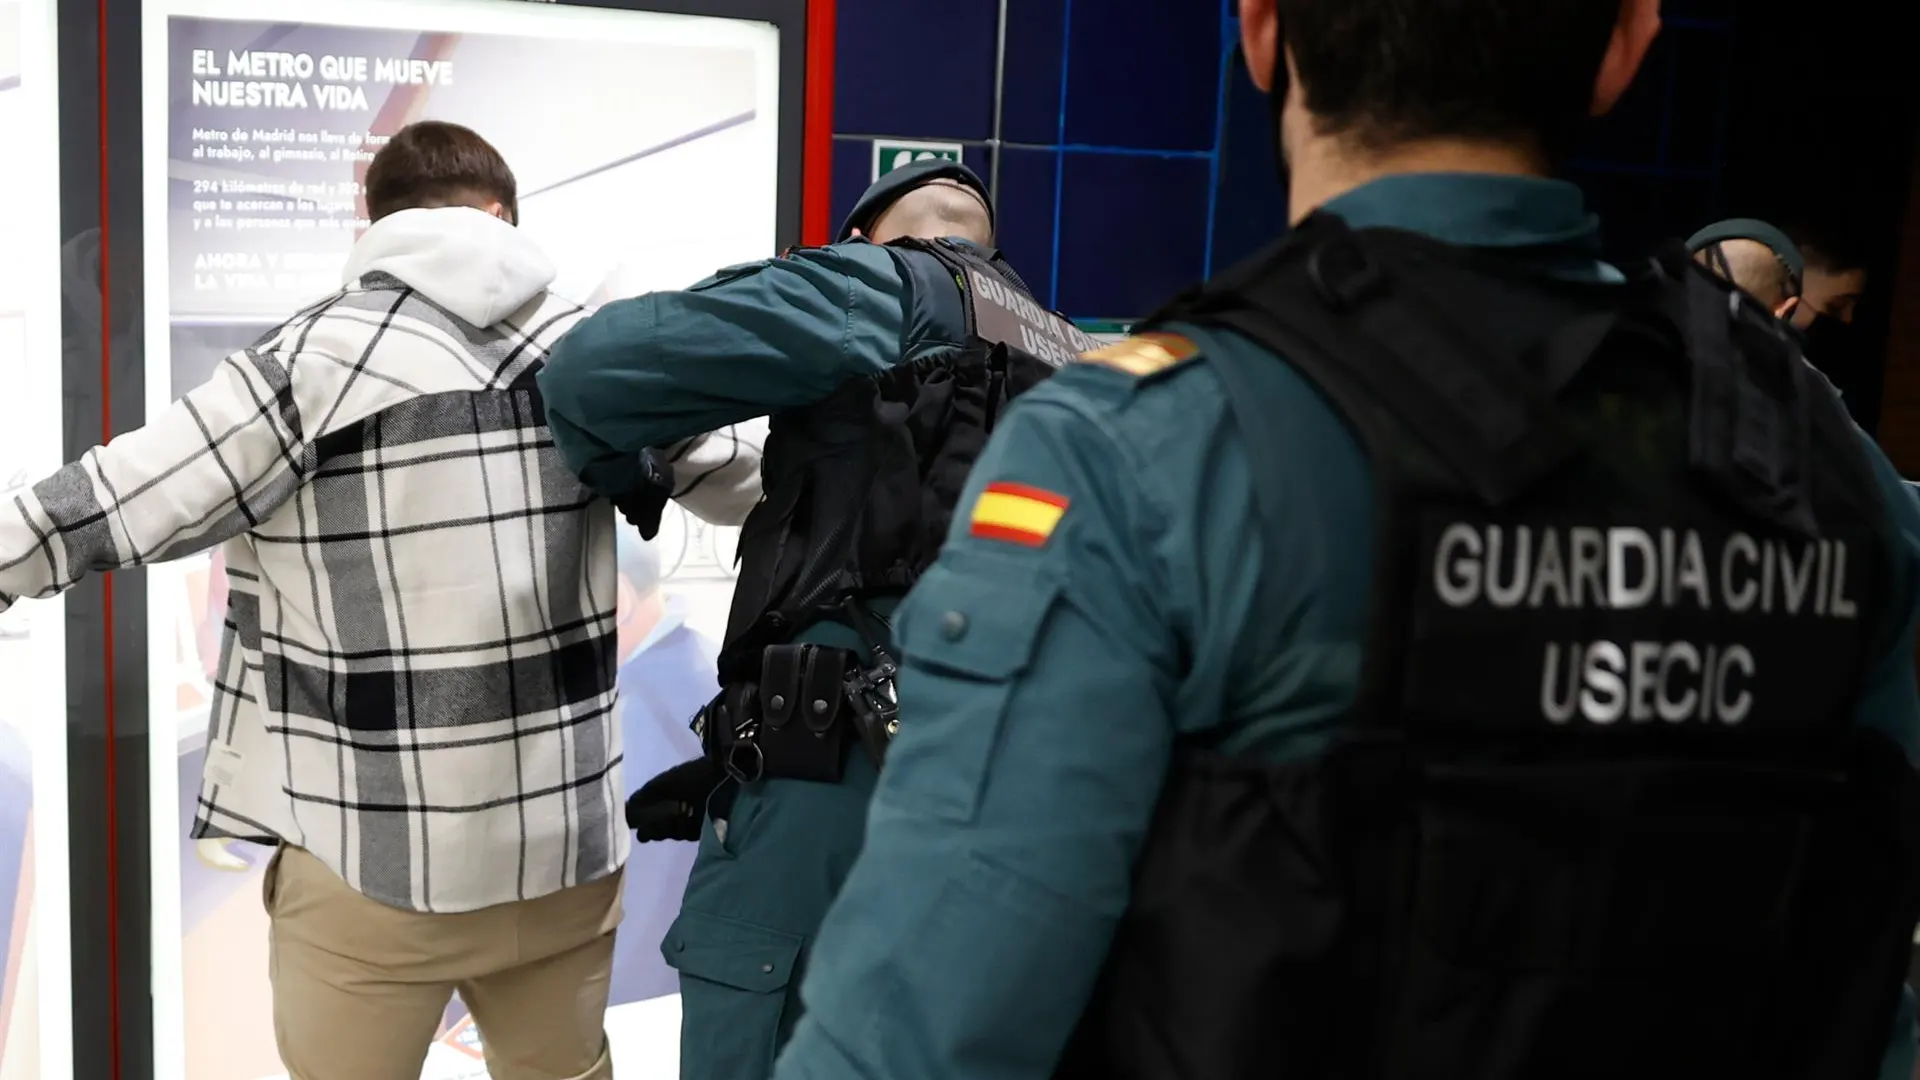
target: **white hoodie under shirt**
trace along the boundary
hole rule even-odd
[[[555,270],[524,233],[477,209],[402,210],[370,226],[349,255],[345,287],[222,363],[212,378],[147,425],[94,450],[0,508],[0,612],[19,596],[50,596],[90,570],[177,558],[224,543],[230,598],[208,734],[208,766],[192,834],[304,846],[365,895],[405,909],[453,913],[546,894],[612,874],[627,856],[615,681],[615,513],[574,478],[551,443],[534,378],[551,348],[587,311],[546,292]],[[677,473],[704,476],[688,506],[707,519],[736,524],[758,498],[758,443],[725,431],[673,449]]]

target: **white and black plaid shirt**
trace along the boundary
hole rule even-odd
[[[585,312],[543,291],[498,323],[479,329],[388,273],[370,272],[238,355],[152,423],[94,450],[0,508],[0,611],[17,595],[49,596],[95,567],[150,564],[225,543],[229,599],[195,833],[304,846],[367,896],[407,909],[451,913],[544,894],[611,874],[627,856],[615,691],[615,510],[579,484],[551,443],[534,377],[551,347]],[[694,511],[737,521],[757,496],[757,446],[723,431],[707,454],[681,447],[676,477],[711,473]]]

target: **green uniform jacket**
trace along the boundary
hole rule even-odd
[[[1255,348],[1243,337],[1189,330],[1203,357],[1143,380],[1103,365],[1079,364],[1023,398],[1005,419],[975,471],[963,507],[995,482],[1048,492],[1067,507],[1041,546],[1007,541],[1003,530],[973,536],[962,513],[941,557],[896,613],[904,720],[872,804],[864,850],[826,921],[803,995],[809,1010],[776,1069],[781,1080],[1046,1080],[1089,997],[1121,914],[1177,734],[1226,728],[1224,750],[1282,760],[1319,751],[1356,692],[1369,577],[1371,478],[1363,451],[1322,397],[1296,372],[1294,393],[1272,403],[1271,423],[1298,466],[1286,492],[1298,510],[1286,550],[1264,551],[1247,459],[1206,352]],[[1447,242],[1499,250],[1541,272],[1588,279],[1619,276],[1597,262],[1596,222],[1572,185],[1513,177],[1426,175],[1381,179],[1327,206],[1353,225],[1412,228]],[[1869,451],[1889,493],[1897,571],[1889,587],[1906,622],[1896,644],[1874,667],[1857,717],[1920,752],[1920,710],[1914,680],[1916,585],[1920,580],[1920,510],[1876,448]],[[1890,1029],[1887,1080],[1913,1072],[1911,1005]],[[1283,574],[1284,610],[1258,610],[1265,574]],[[1023,527],[1046,530],[1046,516],[1028,509]]]
[[[957,287],[948,295],[918,297],[893,252],[862,240],[727,269],[687,291],[659,293],[608,304],[559,343],[539,380],[556,443],[571,467],[599,492],[618,496],[635,486],[640,452],[744,420],[819,403],[847,381],[961,345],[965,326]],[[855,752],[840,785],[773,779],[740,788],[723,823],[706,821],[679,916],[660,944],[665,958],[681,975],[681,1080],[763,1080],[801,1011],[797,991],[812,937],[860,848],[875,772],[865,756]],[[808,629],[802,640],[858,649],[861,638],[846,626],[824,621]],[[882,618],[891,613],[894,597],[871,604]]]
[[[823,401],[845,381],[960,344],[957,301],[915,297],[891,251],[860,240],[725,269],[686,291],[656,293],[609,303],[563,338],[538,378],[556,445],[585,483],[608,496],[625,495],[639,483],[639,452],[744,421]]]

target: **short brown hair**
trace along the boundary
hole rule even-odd
[[[1290,87],[1286,69],[1276,72],[1275,93],[1297,93],[1320,135],[1346,135],[1369,150],[1436,137],[1531,141],[1550,153],[1564,148],[1587,121],[1597,74],[1622,11],[1622,0],[1450,0],[1274,0],[1275,11],[1297,82]]]
[[[461,125],[440,121],[420,121],[401,128],[375,155],[367,169],[364,182],[365,199],[369,221],[377,221],[400,210],[498,202],[505,207],[508,221],[517,224],[517,186],[515,177],[498,151],[477,133]]]

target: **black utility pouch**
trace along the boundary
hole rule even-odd
[[[761,717],[760,744],[768,777],[838,784],[844,773],[847,726],[843,719],[845,674],[849,655],[846,650],[812,645],[779,645],[765,649],[759,689]]]

